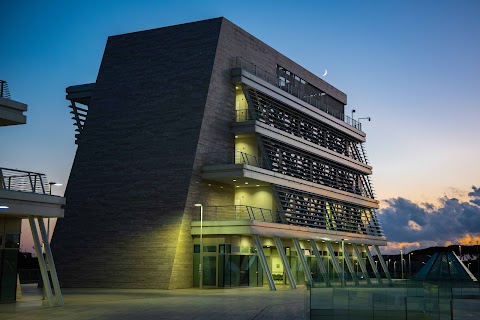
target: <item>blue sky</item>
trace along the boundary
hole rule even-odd
[[[75,152],[74,129],[64,92],[67,86],[95,81],[107,38],[111,35],[223,16],[316,74],[321,76],[326,68],[329,74],[323,79],[348,94],[347,115],[354,108],[356,117],[371,117],[373,121],[364,123],[364,130],[367,134],[367,150],[374,168],[373,182],[380,200],[403,198],[415,203],[429,202],[442,207],[441,197],[456,198],[466,202],[472,185],[480,186],[480,147],[478,141],[480,70],[480,1],[254,1],[18,1],[2,1],[0,16],[2,35],[0,61],[0,79],[8,81],[13,99],[28,103],[28,125],[2,128],[0,135],[0,166],[45,172],[50,180],[66,184]],[[385,208],[397,202],[382,202]],[[63,193],[61,186],[56,192]]]

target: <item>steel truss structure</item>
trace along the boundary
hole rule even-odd
[[[360,195],[365,197],[374,198],[374,195],[370,183],[365,174],[355,170],[320,157],[316,155],[289,145],[283,142],[262,136],[262,143],[266,153],[266,157],[269,161],[269,168],[273,171],[337,189]]]
[[[283,187],[276,185],[275,189],[286,219],[287,223],[295,225],[338,231],[383,237],[384,235],[376,215],[375,209],[356,205],[338,200],[329,198],[319,195],[295,189]]]
[[[360,142],[356,140],[352,137],[324,123],[288,106],[284,103],[279,101],[256,89],[243,85],[243,91],[249,105],[248,114],[252,118],[289,133],[308,141],[329,149],[363,163],[367,163],[366,156]]]

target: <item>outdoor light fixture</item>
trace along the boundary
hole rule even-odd
[[[351,115],[352,113],[351,117],[352,121],[354,117],[354,113],[357,111],[354,109],[352,109]]]
[[[203,205],[201,204],[194,204],[195,207],[200,207],[200,253],[199,272],[199,288],[202,289],[203,281],[203,272],[202,268],[203,256]]]
[[[366,120],[371,121],[371,117],[362,117],[364,118],[360,118],[356,119],[360,122],[360,120],[364,119],[368,119]]]
[[[53,182],[49,182],[50,190],[49,189],[49,194],[52,195],[52,187],[55,186],[61,186],[64,184]]]

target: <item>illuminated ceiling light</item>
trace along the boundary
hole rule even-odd
[[[9,209],[9,207],[4,205],[0,205],[0,209]]]
[[[235,186],[238,188],[240,186]]]
[[[234,87],[237,89],[238,89],[238,86]]]
[[[211,184],[208,184],[208,186],[211,186]]]
[[[221,186],[219,187],[223,189],[223,186]]]
[[[258,187],[261,185],[256,185]]]
[[[325,243],[324,239],[323,241],[322,239],[322,243]]]
[[[338,244],[340,242],[337,241],[334,243]]]
[[[235,182],[238,180],[234,179],[231,181]]]
[[[248,182],[245,182],[246,185],[248,185]]]
[[[235,138],[238,138],[237,134],[236,136],[235,134]]]

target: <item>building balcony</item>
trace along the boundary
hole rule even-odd
[[[266,83],[287,93],[296,100],[298,100],[311,106],[335,119],[340,120],[345,124],[356,130],[362,132],[361,123],[353,119],[336,108],[330,106],[327,101],[327,95],[323,92],[317,89],[318,92],[304,92],[297,86],[292,83],[287,83],[283,78],[278,75],[274,75],[252,63],[247,61],[241,57],[236,57],[233,62],[232,77],[235,83],[244,83],[249,84],[252,82],[246,81],[242,81],[242,75],[249,74],[249,78],[254,77],[261,80]]]
[[[45,174],[6,168],[0,168],[0,205],[3,209],[0,209],[1,214],[24,218],[28,216],[45,217],[63,217],[64,213],[64,206],[66,202],[65,198],[57,196],[51,195],[50,184],[47,183],[47,179]]]
[[[250,220],[255,220],[267,222],[279,222],[280,219],[278,211],[266,208],[263,208],[245,205],[232,205],[230,206],[203,206],[203,221],[227,221]],[[196,218],[200,222],[200,212]]]
[[[202,178],[206,180],[216,181],[225,184],[231,185],[236,188],[245,187],[258,187],[276,185],[303,191],[314,194],[318,194],[329,198],[336,199],[346,202],[370,208],[378,208],[378,201],[374,199],[360,195],[337,189],[320,184],[298,178],[285,174],[265,169],[255,165],[243,163],[234,164],[231,162],[229,163],[203,166],[202,171]]]

